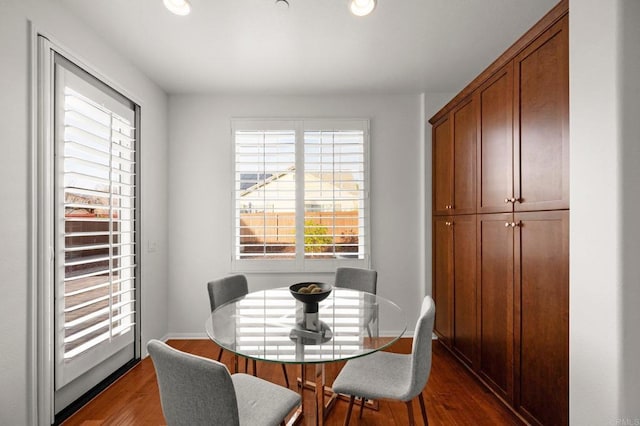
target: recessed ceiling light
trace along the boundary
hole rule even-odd
[[[186,0],[163,0],[165,6],[168,10],[177,15],[181,15],[182,16],[190,14],[191,8],[190,3]]]
[[[365,16],[369,14],[373,11],[376,6],[376,0],[351,0],[350,9],[353,14],[357,16]]]

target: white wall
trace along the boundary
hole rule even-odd
[[[144,298],[142,309],[142,331],[143,343],[151,337],[161,337],[166,332],[167,282],[166,206],[167,132],[167,97],[163,92],[130,64],[95,36],[92,30],[65,12],[57,2],[42,0],[0,0],[0,94],[0,121],[2,128],[0,164],[0,284],[3,295],[0,299],[0,339],[2,346],[0,353],[0,425],[19,425],[34,424],[35,405],[31,385],[34,375],[31,362],[35,353],[33,335],[35,324],[31,323],[33,287],[29,268],[31,256],[30,235],[31,194],[30,189],[31,163],[30,116],[30,39],[28,21],[32,19],[37,29],[44,32],[90,66],[97,70],[142,104],[142,143],[141,147],[142,181],[141,195],[142,207],[141,235],[144,240],[158,241],[158,250],[152,253],[142,252],[142,291]]]
[[[206,282],[230,272],[231,238],[232,143],[230,132],[230,118],[235,117],[344,117],[371,118],[371,196],[372,267],[379,271],[378,293],[396,302],[407,312],[411,330],[417,315],[424,289],[423,277],[420,272],[423,264],[431,261],[424,257],[421,240],[423,196],[421,178],[421,126],[423,122],[419,95],[399,95],[395,96],[303,97],[250,97],[170,96],[170,206],[169,233],[170,307],[169,332],[176,336],[204,336],[204,323],[209,313]],[[251,291],[265,288],[285,286],[305,278],[291,274],[250,274],[248,278]],[[398,325],[382,323],[380,331],[397,329]],[[332,282],[332,275],[318,275],[318,279]]]
[[[640,337],[638,332],[640,297],[640,225],[640,195],[637,187],[640,182],[639,101],[640,36],[637,24],[640,20],[640,3],[635,0],[615,0],[604,5],[598,0],[571,1],[570,22],[571,228],[570,293],[570,416],[572,424],[636,424],[640,419],[640,375],[637,363],[640,358]]]

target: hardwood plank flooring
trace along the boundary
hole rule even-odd
[[[429,381],[423,393],[430,425],[472,425],[476,426],[523,425],[521,421],[500,403],[498,399],[481,385],[440,343],[434,340],[432,369]],[[164,425],[154,368],[150,358],[146,358],[62,424],[66,426],[129,425]],[[407,407],[401,402],[384,400],[379,402],[379,411],[365,408],[362,419],[358,418],[359,406],[353,408],[350,425],[408,425]],[[169,340],[170,345],[183,351],[214,359],[217,355],[218,347],[209,340]],[[279,364],[257,362],[258,376],[284,386],[284,379]],[[330,426],[342,425],[348,404],[347,400],[339,400],[325,422]],[[410,353],[411,339],[405,338],[393,345],[389,350],[400,353]],[[326,365],[327,384],[331,383],[339,371],[340,363]],[[296,386],[293,381],[299,376],[299,367],[290,364],[287,368],[292,388]],[[422,425],[419,402],[414,401],[413,409],[417,424]],[[222,360],[233,371],[233,356],[225,351]],[[313,392],[305,391],[305,408],[313,404]],[[240,369],[244,369],[244,362],[240,361]]]

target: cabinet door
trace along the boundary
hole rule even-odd
[[[515,58],[515,100],[516,110],[514,139],[515,156],[520,162],[514,166],[515,180],[515,196],[518,201],[515,206],[516,211],[563,209],[569,208],[569,87],[568,64],[568,17],[565,17],[544,33]]]
[[[475,183],[476,157],[477,122],[478,118],[477,112],[477,102],[476,98],[471,98],[460,107],[453,111],[452,115],[453,125],[453,153],[454,157],[453,174],[454,181],[453,192],[453,214],[462,214],[475,213],[476,205],[476,187]]]
[[[480,356],[478,368],[479,375],[505,400],[511,402],[513,397],[513,239],[512,214],[493,214],[491,215],[479,215],[477,224],[478,240],[477,276],[478,284],[478,336]]]
[[[476,215],[453,216],[453,270],[454,282],[453,287],[454,291],[453,318],[453,348],[460,358],[464,360],[472,368],[475,364],[476,352],[475,348],[476,342],[476,305],[477,301],[476,290]]]
[[[513,108],[513,66],[510,62],[485,84],[478,91],[480,111],[480,138],[477,151],[478,162],[477,175],[478,213],[509,212],[513,210]]]
[[[433,126],[433,132],[432,150],[433,160],[433,213],[437,215],[443,215],[450,214],[453,203],[452,196],[453,188],[452,184],[453,180],[453,148],[451,136],[451,124],[450,119],[446,118]]]
[[[452,223],[450,217],[434,217],[433,224],[433,294],[436,307],[436,313],[434,329],[445,345],[449,346],[452,335],[452,316],[453,294],[452,284],[453,274],[452,268],[453,238]]]
[[[520,225],[517,229],[515,242],[516,252],[516,295],[515,299],[516,313],[515,345],[516,351],[516,374],[515,407],[533,424],[568,425],[568,380],[569,368],[568,351],[569,313],[569,211],[550,211],[515,214],[515,222]]]

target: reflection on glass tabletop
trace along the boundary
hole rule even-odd
[[[406,329],[406,317],[400,308],[390,300],[368,293],[342,288],[334,288],[329,297],[319,303],[318,319],[319,323],[318,331],[307,329],[303,304],[293,298],[288,288],[284,287],[251,293],[217,308],[206,321],[206,331],[211,339],[225,349],[249,358],[284,363],[320,363],[353,358],[383,349],[398,340]],[[380,336],[379,321],[388,324],[393,324],[395,329],[393,333]]]

